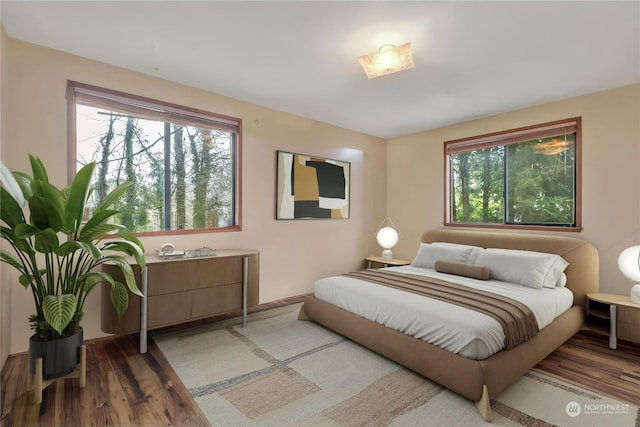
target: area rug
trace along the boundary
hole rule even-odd
[[[158,346],[213,426],[487,426],[472,402],[312,322],[296,320],[300,304],[254,313],[244,329],[235,319],[153,336]],[[530,372],[491,401],[494,426],[640,426],[639,408],[537,373]]]

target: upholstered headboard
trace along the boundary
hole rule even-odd
[[[574,293],[574,304],[586,306],[586,293],[599,292],[599,256],[597,250],[591,243],[577,238],[561,236],[524,234],[461,230],[435,229],[424,232],[421,237],[420,242],[424,243],[441,242],[447,242],[484,247],[526,250],[557,254],[563,257],[569,264],[565,272],[567,279],[567,287]]]

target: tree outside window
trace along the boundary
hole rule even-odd
[[[134,185],[116,208],[123,211],[117,220],[133,233],[150,233],[191,230],[220,230],[237,228],[239,224],[236,198],[238,182],[238,142],[239,121],[182,107],[70,82],[73,99],[75,166],[79,167],[92,161],[97,163],[93,199],[96,206],[112,188],[124,181],[133,181]]]
[[[445,142],[447,185],[446,225],[530,228],[544,228],[567,231],[580,229],[580,182],[579,178],[580,132],[580,118],[555,122],[486,135]]]

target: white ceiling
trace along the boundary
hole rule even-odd
[[[640,82],[640,2],[552,1],[450,1],[446,2],[424,1],[319,1],[232,1],[1,1],[0,15],[9,36],[286,112],[384,138],[389,138],[574,96]],[[412,42],[415,69],[368,80],[357,62],[357,57],[377,50],[382,44],[398,44]]]

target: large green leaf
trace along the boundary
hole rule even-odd
[[[0,249],[0,260],[10,265],[20,272],[24,272],[25,268],[22,262],[16,257],[11,253],[3,249]]]
[[[35,241],[35,248],[38,252],[45,253],[49,253],[54,251],[58,248],[59,244],[58,236],[56,232],[50,228],[41,231],[34,235]]]
[[[82,285],[84,292],[88,293],[94,288],[96,284],[107,281],[108,282],[112,282],[113,280],[109,274],[104,272],[99,271],[95,271],[86,274],[82,278],[83,285]]]
[[[104,245],[103,250],[105,250],[121,252],[134,257],[136,259],[136,263],[140,265],[144,269],[146,260],[145,260],[142,248],[135,243],[122,240],[118,240],[109,242]]]
[[[138,289],[133,271],[131,266],[128,261],[124,258],[120,256],[114,255],[109,255],[103,258],[111,262],[119,267],[125,279],[126,284],[129,290],[134,294],[142,297],[143,296],[142,292]]]
[[[32,170],[33,175],[33,179],[37,180],[41,180],[49,183],[48,177],[45,166],[41,160],[37,157],[29,154],[29,158]]]
[[[80,169],[75,176],[70,188],[66,206],[66,225],[71,233],[76,233],[80,228],[84,213],[86,202],[91,186],[91,182],[96,163],[89,163]]]
[[[33,179],[30,175],[22,172],[12,172],[13,175],[22,192],[25,199],[31,198],[32,193],[31,189],[30,184]]]
[[[20,275],[18,279],[19,283],[24,287],[27,288],[35,283],[33,283],[33,278],[29,275]]]
[[[0,161],[0,182],[7,192],[17,203],[20,207],[24,206],[25,202],[25,197],[18,182],[16,180],[15,176],[8,168],[4,163]]]
[[[35,241],[35,250],[42,253],[48,253],[54,251],[59,245],[58,234],[50,228],[41,230],[29,224],[18,224],[15,229],[15,233],[18,238],[25,239],[33,237]]]
[[[18,203],[8,191],[4,187],[0,187],[0,218],[6,225],[12,229],[19,223],[24,223],[25,221],[24,215],[22,209]]]
[[[33,196],[28,200],[30,215],[30,223],[38,229],[44,229],[49,227],[49,222],[46,199],[39,196]]]
[[[46,322],[61,335],[63,330],[70,322],[75,312],[77,304],[77,300],[75,296],[71,294],[65,294],[61,295],[47,295],[42,302],[42,309]]]
[[[129,301],[129,297],[127,289],[121,282],[114,281],[111,283],[110,298],[119,318],[121,318],[124,313],[128,307]]]
[[[98,211],[96,210],[93,214],[82,227],[80,231],[80,237],[82,240],[84,235],[93,235],[92,231],[95,227],[99,227],[105,224],[108,219],[120,212],[116,210],[108,210]]]
[[[43,228],[52,228],[56,231],[62,230],[64,223],[65,207],[62,192],[52,185],[43,181],[35,180],[31,182],[31,186],[33,194],[30,199],[36,198],[40,198],[45,210],[46,220],[48,227],[40,227]]]
[[[93,241],[103,236],[111,234],[119,230],[121,226],[114,224],[102,224],[93,227],[90,229],[83,227],[81,233],[77,238],[78,240],[85,241]]]
[[[34,254],[35,252],[28,239],[19,238],[14,231],[9,228],[0,225],[0,237],[8,241],[18,250],[26,254]]]
[[[132,181],[128,181],[121,184],[105,196],[99,205],[96,209],[96,212],[99,212],[103,210],[109,209],[128,189],[133,183]]]
[[[119,235],[127,241],[131,242],[137,245],[140,249],[143,254],[144,252],[144,246],[143,244],[137,237],[130,233],[124,230],[119,231]]]
[[[101,251],[96,245],[91,242],[86,242],[74,240],[70,240],[65,242],[61,245],[55,250],[56,255],[63,257],[68,255],[78,250],[82,250],[90,253],[93,259],[98,260],[101,255]]]
[[[26,239],[38,233],[41,230],[31,224],[23,223],[17,225],[14,230],[16,236],[21,239]]]

